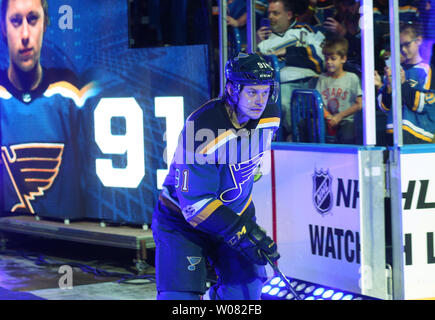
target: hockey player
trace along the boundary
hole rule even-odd
[[[47,0],[3,0],[1,4],[1,36],[7,45],[9,56],[9,65],[7,70],[0,71],[1,148],[3,178],[4,206],[2,211],[11,212],[23,212],[64,219],[74,218],[82,214],[79,183],[78,138],[78,105],[82,105],[84,92],[77,89],[77,77],[68,69],[47,69],[40,64],[40,57],[44,34],[49,23]]]
[[[217,284],[209,289],[209,299],[259,299],[265,276],[265,260],[262,251],[274,262],[279,258],[276,243],[257,225],[251,195],[255,170],[258,166],[264,153],[269,149],[272,137],[279,126],[280,119],[279,110],[275,103],[279,85],[274,80],[274,70],[258,54],[242,54],[228,61],[225,68],[227,84],[224,96],[207,102],[189,116],[180,136],[179,143],[154,212],[152,226],[156,247],[156,272],[158,299],[169,300],[175,299],[184,300],[199,299],[206,289],[206,259],[215,270],[218,278]]]

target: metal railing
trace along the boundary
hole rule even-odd
[[[219,42],[220,56],[219,60],[220,64],[220,94],[223,95],[225,88],[225,76],[224,72],[225,64],[228,59],[228,38],[227,15],[227,0],[219,0]],[[256,32],[255,9],[254,0],[246,0],[247,6],[247,52],[254,52],[256,48]],[[235,50],[239,50],[239,52],[241,48],[240,37],[240,30],[234,27],[234,37],[236,40],[236,46]]]

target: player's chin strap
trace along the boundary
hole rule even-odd
[[[261,253],[266,260],[272,268],[274,270],[275,274],[279,276],[281,278],[285,285],[286,289],[288,289],[294,296],[296,300],[302,300],[302,298],[298,295],[289,281],[285,276],[280,270],[277,265],[276,265],[270,260],[268,256],[265,252],[261,251]]]

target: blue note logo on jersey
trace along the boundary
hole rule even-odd
[[[229,166],[231,171],[231,175],[233,180],[234,187],[228,189],[222,192],[220,196],[221,201],[226,202],[230,202],[235,201],[242,193],[243,189],[243,184],[247,182],[253,175],[255,170],[259,165],[263,155],[263,153],[260,153],[253,158],[247,161]]]
[[[5,208],[13,212],[19,211],[24,212],[35,213],[31,203],[37,197],[41,197],[52,185],[59,172],[64,148],[64,144],[48,143],[28,143],[24,144],[11,145],[9,148],[5,146],[1,146],[1,154],[4,165],[18,198],[18,202],[10,208]]]
[[[329,173],[329,170],[323,171],[321,168],[319,171],[315,169],[312,177],[313,185],[313,202],[316,209],[321,215],[327,214],[331,209],[333,204],[332,181],[332,177]]]
[[[196,265],[199,264],[202,258],[200,257],[186,256],[187,259],[190,264],[187,268],[190,271],[195,271],[196,269]]]

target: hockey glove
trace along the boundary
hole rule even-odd
[[[264,230],[253,221],[249,221],[242,226],[238,232],[226,242],[234,249],[240,252],[251,261],[256,264],[262,265],[266,265],[267,261],[261,253],[264,252],[269,258],[273,262],[277,261],[280,257],[279,253],[277,251],[277,246],[273,240],[268,236]]]

